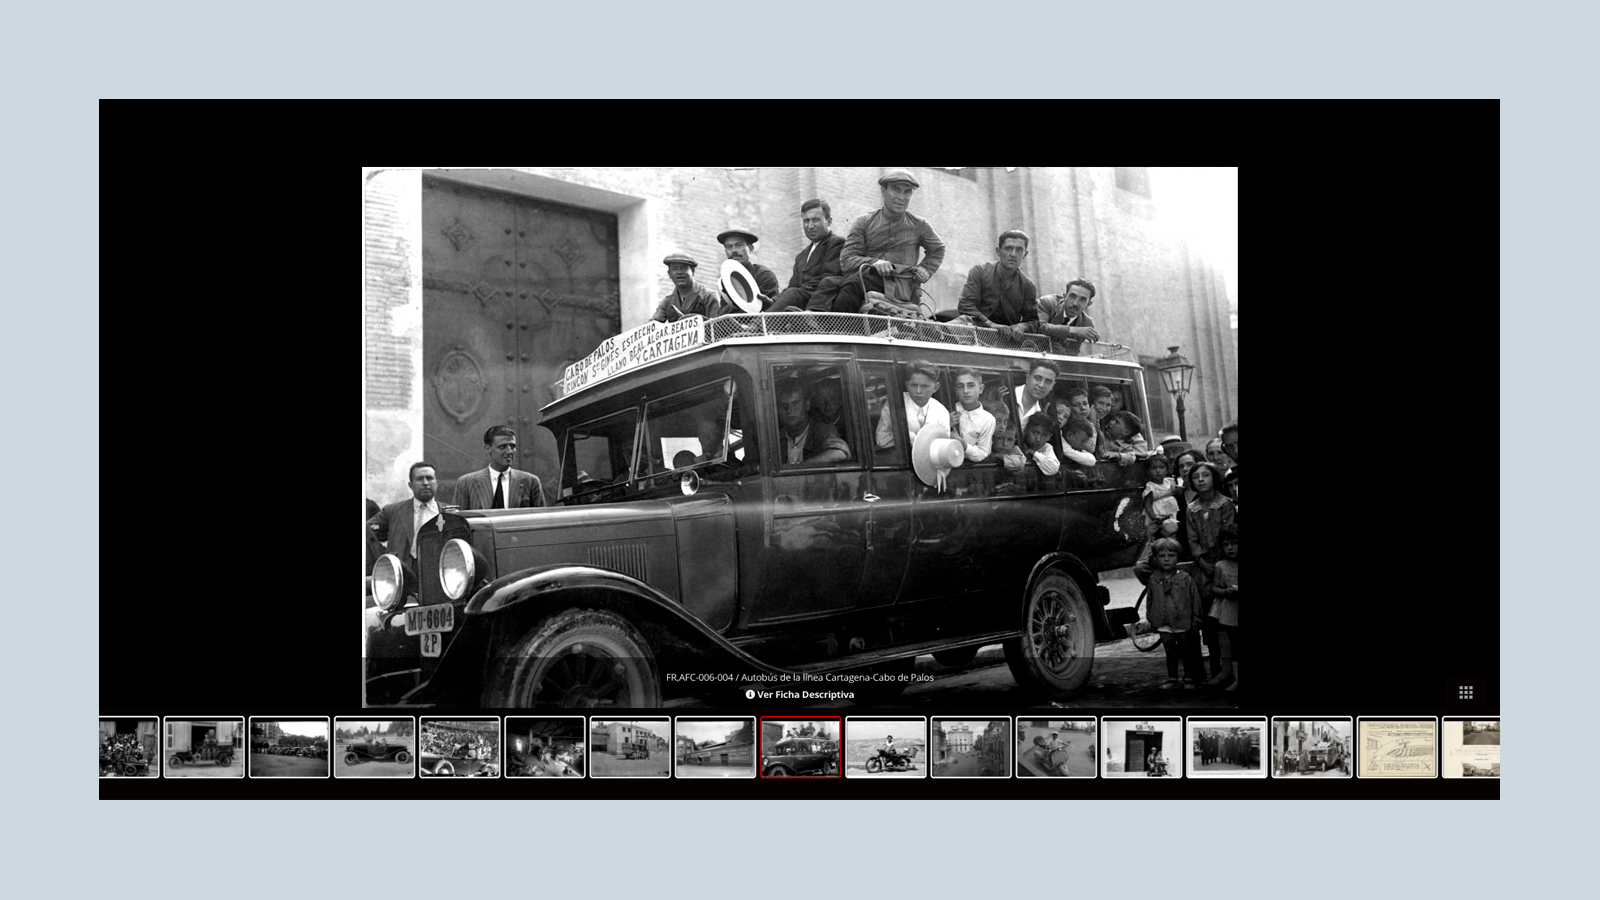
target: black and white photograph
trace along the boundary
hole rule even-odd
[[[1101,776],[1107,778],[1178,778],[1183,776],[1185,750],[1182,718],[1101,718],[1103,745],[1101,752]]]
[[[756,772],[755,721],[753,717],[722,718],[677,717],[674,721],[674,773],[676,778],[753,778]]]
[[[489,717],[438,719],[422,717],[419,724],[418,751],[419,774],[424,777],[464,777],[490,779],[499,777],[501,761],[501,727],[499,718]]]
[[[1349,717],[1327,718],[1289,716],[1273,718],[1269,738],[1268,765],[1273,778],[1349,778],[1353,776],[1354,760],[1353,723]]]
[[[367,718],[337,717],[334,722],[334,748],[333,757],[335,778],[411,778],[417,774],[417,739],[416,722],[412,717],[394,718]]]
[[[672,765],[671,720],[665,717],[627,720],[591,718],[589,734],[589,776],[593,778],[670,778]]]
[[[1016,725],[1017,738],[1016,755],[1018,777],[1096,777],[1098,770],[1098,728],[1096,718],[1073,719],[1018,719]]]
[[[506,778],[536,777],[582,778],[587,767],[585,720],[582,716],[561,717],[507,717],[505,721],[506,737]]]
[[[244,717],[165,717],[163,722],[165,778],[243,778],[246,755]]]
[[[928,776],[929,743],[927,718],[918,717],[847,717],[844,736],[845,754],[844,774],[848,778],[924,778]]]
[[[159,717],[99,718],[99,778],[159,777],[160,773],[158,737],[159,733]]]
[[[930,725],[930,775],[936,778],[1008,778],[1012,776],[1012,725],[1010,718],[956,719],[932,718]]]
[[[1265,778],[1267,774],[1265,745],[1268,720],[1264,718],[1191,718],[1187,719],[1188,776],[1194,778]]]
[[[1241,689],[1237,603],[1237,168],[1226,167],[513,167],[363,170],[365,573],[372,576],[362,615],[364,707],[714,709],[746,696],[778,708],[1234,708]]]
[[[1496,718],[1444,719],[1440,721],[1441,772],[1441,777],[1500,778],[1500,720]]]
[[[760,775],[765,778],[813,777],[835,778],[842,777],[842,719],[838,717],[811,719],[790,719],[763,717],[760,722],[761,736]]]
[[[249,778],[327,778],[330,773],[330,721],[328,717],[312,718],[284,718],[280,719],[249,717]]]

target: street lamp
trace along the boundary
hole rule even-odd
[[[1184,397],[1192,387],[1192,378],[1195,367],[1178,353],[1179,347],[1174,345],[1168,347],[1169,355],[1157,363],[1164,387],[1175,399],[1175,406],[1179,422],[1179,433],[1182,440],[1187,441],[1185,417]]]

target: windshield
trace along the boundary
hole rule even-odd
[[[737,444],[739,433],[730,431],[730,412],[734,387],[730,378],[698,387],[646,405],[645,451],[640,474],[645,475],[687,469],[703,464],[728,461],[731,444]],[[731,448],[735,459],[743,460],[743,449],[736,446]]]
[[[636,410],[630,409],[568,429],[562,455],[563,460],[561,494],[563,498],[585,502],[604,497],[625,488],[630,476],[638,415]]]

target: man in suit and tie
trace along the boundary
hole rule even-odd
[[[456,482],[453,499],[454,504],[462,509],[492,509],[538,507],[544,506],[541,481],[534,474],[510,468],[517,449],[517,433],[508,426],[500,425],[489,428],[484,434],[484,445],[488,463],[487,468],[463,476]]]
[[[797,254],[790,283],[775,299],[769,312],[804,311],[825,278],[841,277],[840,254],[844,244],[844,238],[831,232],[831,208],[825,200],[811,199],[802,204],[801,210],[803,231],[809,242],[808,247]]]
[[[413,497],[387,505],[369,520],[369,532],[380,541],[387,541],[387,552],[396,555],[404,566],[415,570],[416,536],[420,526],[439,514],[440,510],[436,497],[437,483],[435,467],[429,462],[417,462],[410,467],[408,478]]]

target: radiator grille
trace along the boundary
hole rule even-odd
[[[641,581],[646,581],[645,547],[641,542],[630,544],[610,544],[589,547],[589,564],[623,573]]]

